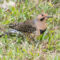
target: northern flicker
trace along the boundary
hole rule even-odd
[[[16,24],[10,24],[9,27],[18,31],[25,33],[30,33],[28,34],[33,33],[37,36],[45,32],[45,31],[47,27],[46,22],[47,19],[52,17],[53,16],[49,16],[46,14],[42,14],[38,15],[36,19],[32,20],[28,20],[24,22],[14,23]]]
[[[52,17],[53,16],[49,16],[46,14],[41,14],[37,16],[38,17],[33,20],[28,20],[24,22],[13,23],[9,24],[9,28],[11,28],[21,32],[24,33],[28,34],[28,35],[32,33],[36,36],[38,36],[46,31],[47,25],[46,26],[46,21],[47,19]],[[4,35],[6,35],[4,34],[2,35],[0,35],[0,37]],[[7,34],[8,34],[8,33],[7,32]]]

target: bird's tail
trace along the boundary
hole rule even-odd
[[[11,35],[17,35],[15,34],[19,35],[23,35],[24,34],[14,29],[9,29],[8,32],[6,32],[0,35],[0,37],[2,37],[6,35],[10,36]]]

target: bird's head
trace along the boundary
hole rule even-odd
[[[49,18],[52,18],[52,16],[48,16],[48,14],[44,14],[46,13],[42,14],[41,14],[37,16],[37,19],[41,21],[45,21]]]
[[[48,16],[50,15],[43,13],[45,14],[41,14],[37,16],[37,20],[38,20],[37,26],[40,31],[41,34],[46,31],[47,27],[46,21],[48,18],[52,18],[52,16]],[[39,25],[38,26],[38,24],[39,24]]]

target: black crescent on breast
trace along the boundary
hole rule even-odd
[[[45,28],[44,30],[40,30],[40,34],[43,34],[46,30]]]

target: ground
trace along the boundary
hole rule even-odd
[[[55,1],[56,0],[50,1],[52,0],[48,1],[42,0],[36,3],[36,4],[33,2],[27,0],[24,2],[23,0],[20,4],[19,1],[17,0],[16,6],[11,6],[6,8],[9,8],[9,10],[5,10],[5,8],[0,8],[0,34],[1,34],[9,29],[8,27],[9,23],[16,21],[19,22],[23,22],[27,20],[30,20],[36,18],[37,15],[43,12],[48,13],[48,15],[52,15],[53,17],[54,18],[49,18],[47,21],[47,27],[48,25],[46,32],[38,37],[37,41],[36,39],[37,42],[29,43],[27,40],[29,39],[25,38],[24,40],[20,37],[16,36],[18,35],[16,33],[15,36],[8,36],[6,35],[0,38],[0,60],[60,60],[60,8],[59,4],[60,0],[59,2]],[[51,2],[53,2],[54,1],[54,3]]]

